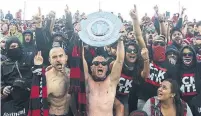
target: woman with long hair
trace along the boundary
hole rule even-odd
[[[146,103],[143,108],[143,112],[144,110],[148,115],[149,116],[193,116],[191,111],[188,105],[188,104],[181,100],[179,91],[179,87],[176,81],[171,79],[167,79],[163,81],[158,89],[157,94],[157,96],[149,99]]]

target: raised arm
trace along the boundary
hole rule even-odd
[[[167,29],[165,25],[165,17],[164,16],[160,14],[158,17],[159,18],[160,26],[160,34],[165,36],[166,38],[167,36]]]
[[[140,27],[140,23],[138,17],[136,6],[137,5],[134,5],[134,9],[130,11],[130,15],[133,21],[133,28],[138,42],[141,48],[146,48],[146,46],[144,40],[142,36],[141,28]]]
[[[87,80],[89,75],[88,69],[88,65],[85,58],[85,48],[83,46],[82,50],[82,54],[83,66],[84,70],[85,80]]]
[[[145,79],[146,78],[148,77],[150,73],[149,60],[149,54],[147,48],[142,48],[141,52],[141,56],[142,56],[144,62],[144,66],[142,72],[141,73],[141,77]]]
[[[117,53],[116,51],[117,55],[116,60],[115,59],[111,72],[112,73],[108,76],[112,79],[110,80],[116,84],[118,84],[121,73],[124,60],[125,53],[123,40],[125,35],[124,35],[125,33],[120,37],[120,41],[119,39],[117,47]]]

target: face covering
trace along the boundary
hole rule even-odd
[[[29,91],[18,87],[14,87],[13,92],[12,90],[11,95],[13,99],[13,100],[18,101],[24,101],[29,99],[29,93],[30,95]]]
[[[182,57],[183,55],[183,61],[184,65],[189,66],[191,66],[193,61],[193,53],[192,52],[188,53],[183,53]]]
[[[164,46],[152,46],[153,52],[153,60],[158,62],[162,62],[165,61],[166,57],[165,55],[166,47]]]
[[[17,61],[15,60],[20,60],[20,59],[22,55],[22,50],[19,48],[15,48],[13,49],[9,49],[7,52],[8,59],[9,58],[12,60]]]

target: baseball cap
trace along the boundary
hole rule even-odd
[[[23,89],[30,90],[30,84],[26,79],[22,78],[19,78],[15,79],[13,83],[13,87],[19,87]]]

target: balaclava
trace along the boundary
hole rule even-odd
[[[31,83],[27,80],[24,78],[17,78],[19,79],[15,79],[14,83],[13,81],[13,87],[12,85],[13,89],[13,92],[12,90],[11,95],[13,99],[14,100],[16,105],[18,105],[22,103],[23,103],[23,102],[28,100],[30,95],[30,89]]]
[[[13,61],[17,61],[21,60],[22,55],[23,55],[21,42],[19,40],[17,37],[13,37],[9,38],[6,42],[6,46],[5,44],[7,55],[7,57],[11,59]],[[18,44],[18,48],[10,49],[9,48],[12,43],[17,43]]]

